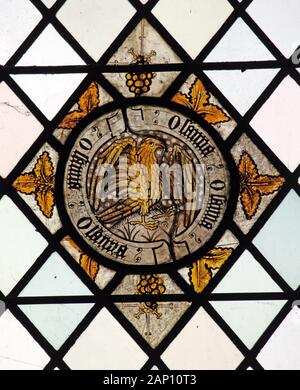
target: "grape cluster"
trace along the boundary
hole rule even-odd
[[[156,295],[163,294],[166,290],[163,279],[158,275],[153,275],[149,274],[147,275],[140,275],[140,280],[137,286],[137,290],[139,294],[144,295]],[[146,306],[155,311],[157,307],[157,303],[153,302],[145,302]]]
[[[126,77],[126,84],[130,92],[134,93],[136,97],[137,96],[141,96],[140,95],[148,92],[152,83],[152,79],[156,76],[156,74],[152,72],[137,72],[135,73],[127,73],[125,77]],[[144,56],[139,55],[135,64],[139,65],[143,65],[148,63],[149,62],[145,60]]]

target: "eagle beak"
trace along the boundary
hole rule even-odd
[[[157,145],[156,150],[157,156],[158,156],[162,157],[164,153],[166,150],[166,146],[163,144],[161,143]]]
[[[158,147],[158,148],[162,150],[162,152],[165,152],[167,148],[165,144],[161,143],[160,143]]]

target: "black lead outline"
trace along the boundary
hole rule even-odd
[[[143,368],[150,368],[155,364],[161,369],[168,369],[160,356],[198,309],[203,307],[245,357],[237,369],[246,369],[249,365],[256,369],[263,369],[256,360],[256,356],[272,335],[291,309],[293,301],[300,298],[300,287],[294,292],[252,243],[252,239],[256,236],[261,228],[268,220],[291,189],[295,190],[300,197],[300,188],[298,181],[300,174],[300,165],[292,174],[249,125],[249,121],[267,100],[284,78],[289,75],[300,86],[300,76],[292,62],[284,57],[271,41],[245,11],[253,0],[245,0],[240,3],[236,0],[228,0],[235,9],[232,14],[194,61],[185,52],[150,12],[158,0],[149,0],[144,7],[138,0],[128,0],[138,11],[99,61],[95,62],[56,18],[55,14],[66,0],[58,0],[49,11],[39,0],[30,0],[43,15],[42,19],[5,66],[0,66],[0,81],[5,81],[8,85],[45,127],[44,131],[22,158],[6,179],[0,178],[0,198],[7,194],[48,242],[50,244],[40,256],[37,263],[32,266],[7,297],[0,293],[0,297],[15,316],[31,334],[51,358],[45,369],[52,369],[56,367],[63,369],[69,369],[63,360],[63,356],[93,319],[103,306],[107,307],[142,349],[148,354],[149,358]],[[62,229],[52,236],[26,203],[16,192],[11,185],[21,170],[25,168],[46,141],[60,152],[59,142],[51,135],[66,113],[84,92],[91,81],[97,80],[115,100],[121,101],[125,98],[98,72],[106,67],[106,58],[115,51],[140,20],[145,16],[182,60],[184,64],[154,65],[155,69],[165,71],[177,69],[182,71],[165,93],[164,98],[171,98],[190,73],[195,73],[204,83],[237,122],[238,126],[225,142],[230,149],[244,131],[286,179],[284,186],[260,217],[248,234],[244,235],[234,222],[230,228],[241,243],[201,295],[194,293],[191,286],[176,272],[169,272],[170,277],[184,290],[183,300],[192,302],[191,306],[184,314],[159,346],[153,350],[110,300],[111,294],[125,275],[121,272],[117,274],[101,292],[59,243],[66,232]],[[18,294],[47,259],[52,251],[57,251],[80,279],[94,294],[96,304],[60,349],[56,351],[34,326],[18,307],[20,303],[26,304],[39,302],[40,297],[28,298],[17,298]],[[238,294],[224,294],[219,296],[220,300],[277,299],[288,299],[285,305],[250,351],[215,311],[211,309],[209,301],[219,297],[211,293],[213,289],[247,248],[283,291],[282,293]],[[60,34],[88,65],[80,70],[86,70],[87,75],[83,83],[79,86],[51,122],[40,112],[30,99],[9,76],[14,73],[65,72],[75,71],[75,67],[18,67],[14,66],[48,23],[52,23]],[[242,117],[226,98],[213,84],[204,73],[204,69],[248,69],[255,68],[279,68],[278,74],[246,114]],[[224,63],[203,63],[202,61],[223,36],[239,16],[243,19],[275,57],[275,61]],[[45,297],[45,303],[68,302],[68,297]],[[72,303],[77,302],[77,297],[70,297]]]

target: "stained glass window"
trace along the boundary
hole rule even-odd
[[[300,260],[298,246],[300,223],[299,153],[300,139],[297,115],[300,108],[299,0],[0,0],[0,359],[0,370],[249,370],[300,369]]]

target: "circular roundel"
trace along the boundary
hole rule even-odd
[[[214,245],[226,228],[226,223],[232,215],[236,199],[235,180],[235,166],[216,131],[200,119],[176,104],[162,104],[159,99],[140,98],[125,105],[110,104],[95,111],[74,130],[67,141],[58,169],[57,195],[59,212],[71,235],[92,258],[113,268],[124,267],[135,267],[136,273],[151,267],[153,272],[169,266],[181,267],[185,263],[196,260]]]

